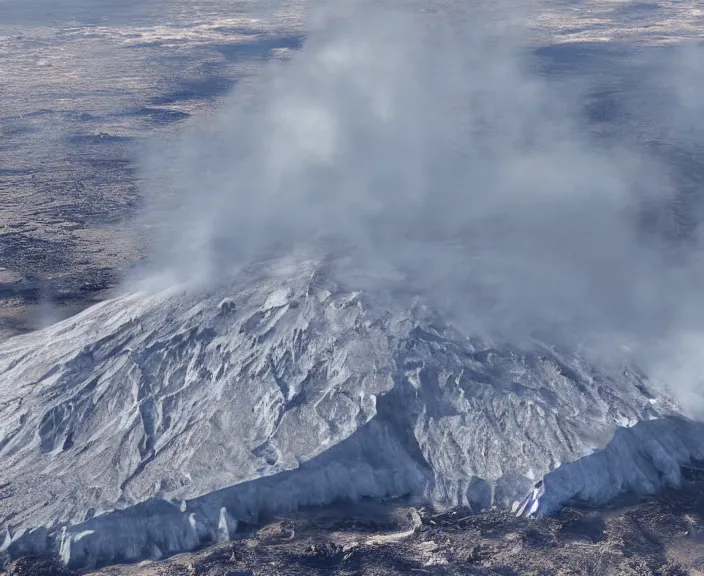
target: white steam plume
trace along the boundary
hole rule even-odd
[[[679,344],[684,335],[704,339],[703,272],[697,229],[682,231],[689,242],[673,242],[646,225],[646,214],[666,209],[672,200],[670,172],[658,157],[632,145],[630,135],[610,141],[595,137],[580,109],[579,90],[536,73],[528,48],[491,12],[474,7],[449,8],[411,1],[395,3],[345,3],[343,9],[314,10],[314,31],[289,63],[271,62],[252,101],[244,90],[235,90],[214,123],[188,135],[166,171],[150,178],[180,191],[181,207],[169,213],[168,250],[156,259],[175,278],[215,283],[250,261],[281,251],[305,250],[346,256],[337,273],[361,286],[422,295],[466,330],[518,340],[540,330],[570,345],[581,344],[599,354],[622,353],[623,346],[660,377],[665,360],[679,350],[689,359],[693,352]],[[678,82],[672,94],[677,113],[667,119],[673,135],[682,132],[681,119],[703,100],[697,97],[703,80],[685,72],[692,61],[678,57]],[[699,372],[683,368],[665,384],[701,399]],[[659,71],[660,82],[671,82],[672,73]]]

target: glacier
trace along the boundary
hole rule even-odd
[[[80,568],[158,557],[234,537],[241,524],[342,499],[404,497],[441,507],[510,508],[525,515],[547,515],[567,503],[604,503],[626,491],[649,492],[681,482],[681,466],[704,459],[704,435],[700,424],[683,418],[677,404],[632,366],[596,366],[575,354],[537,340],[516,344],[465,334],[419,300],[387,297],[346,287],[317,259],[263,261],[215,288],[178,287],[117,297],[40,331],[0,343],[0,543],[8,556],[59,553],[67,565]]]
[[[704,460],[704,424],[675,416],[670,416],[658,420],[638,423],[631,427],[618,428],[610,442],[602,449],[553,470],[537,483],[517,509],[518,515],[530,517],[541,517],[554,512],[567,505],[578,505],[594,507],[606,504],[623,495],[654,494],[666,488],[681,486],[684,472],[689,468],[700,469]]]

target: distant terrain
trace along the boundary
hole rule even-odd
[[[141,147],[177,140],[180,129],[211,113],[235,84],[253,80],[268,57],[284,57],[287,51],[299,47],[305,36],[305,2],[262,3],[204,0],[194,4],[183,0],[113,3],[108,0],[92,3],[76,0],[59,2],[4,0],[0,3],[0,206],[0,339],[36,328],[73,313],[110,294],[122,277],[146,256],[148,232],[134,222],[147,201],[140,168]],[[623,86],[624,52],[702,39],[704,12],[695,0],[646,2],[628,0],[572,2],[554,0],[540,2],[530,13],[529,25],[534,43],[550,74],[608,74],[610,86],[590,105],[604,123],[619,113],[619,95],[633,87]],[[505,18],[516,2],[496,3]],[[515,22],[525,24],[524,11],[515,11]]]
[[[566,509],[553,518],[530,521],[499,512],[474,513],[461,509],[446,513],[425,509],[415,509],[402,502],[383,506],[363,503],[357,506],[305,511],[293,518],[278,518],[244,530],[236,540],[197,552],[137,564],[110,567],[85,573],[94,576],[180,576],[379,575],[573,576],[590,574],[597,576],[696,576],[704,573],[704,481],[692,476],[682,490],[667,492],[658,497],[612,506],[604,510]],[[78,576],[51,559],[26,558],[9,565],[7,576]]]
[[[146,199],[140,191],[140,151],[150,138],[173,142],[184,122],[207,114],[237,82],[244,82],[260,68],[267,57],[298,46],[302,42],[300,12],[285,8],[268,12],[265,22],[247,13],[248,2],[222,3],[204,1],[195,10],[189,2],[145,3],[155,9],[112,20],[112,11],[70,4],[59,3],[44,11],[40,3],[0,3],[0,80],[2,84],[0,115],[0,338],[32,329],[75,312],[104,296],[146,252],[145,237],[134,221]]]

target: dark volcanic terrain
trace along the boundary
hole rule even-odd
[[[468,509],[445,513],[413,508],[402,503],[388,504],[384,508],[368,503],[304,512],[293,518],[276,518],[260,526],[246,527],[234,541],[197,552],[128,566],[115,566],[88,573],[97,576],[234,576],[323,575],[478,575],[513,576],[525,575],[672,576],[704,574],[704,480],[699,473],[690,474],[690,480],[681,491],[669,491],[658,497],[598,510],[567,508],[555,517],[536,520],[519,519],[508,513],[490,512],[474,514]],[[51,559],[26,558],[9,564],[6,576],[78,576]]]
[[[295,12],[284,3],[261,19],[243,2],[223,4],[211,1],[198,2],[198,9],[185,2],[147,2],[142,10],[130,10],[129,17],[115,19],[112,11],[75,4],[45,6],[36,0],[23,7],[16,2],[0,3],[0,229],[0,339],[36,328],[69,315],[102,298],[145,253],[144,237],[133,223],[146,198],[140,193],[140,154],[152,139],[174,142],[185,120],[206,116],[220,97],[261,69],[263,60],[301,45],[300,24]]]

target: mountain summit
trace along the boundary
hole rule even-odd
[[[172,289],[154,294],[133,294],[102,303],[46,329],[9,340],[0,346],[0,454],[3,465],[0,508],[5,550],[11,555],[59,552],[67,565],[82,566],[129,561],[192,549],[204,543],[232,537],[239,522],[337,500],[405,496],[441,507],[517,507],[521,514],[542,515],[576,499],[599,504],[627,490],[651,492],[667,484],[677,484],[680,464],[704,456],[703,436],[694,423],[677,416],[678,407],[635,370],[593,366],[578,356],[536,341],[518,346],[462,334],[417,300],[404,305],[382,295],[347,290],[316,260],[275,260],[246,271],[226,286],[211,290]]]

